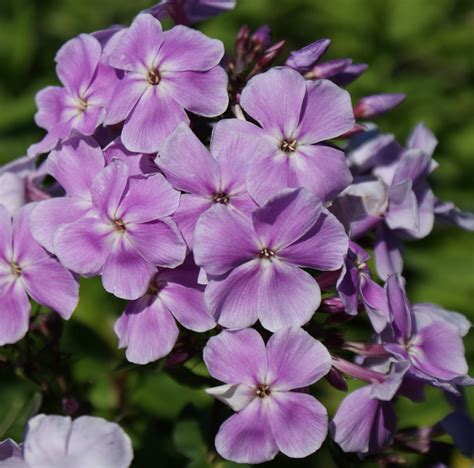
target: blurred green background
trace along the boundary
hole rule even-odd
[[[401,92],[409,95],[405,103],[378,121],[383,131],[392,132],[403,142],[414,125],[422,120],[435,132],[440,142],[435,157],[441,167],[430,177],[436,195],[474,212],[474,3],[467,0],[239,0],[236,10],[198,25],[203,32],[224,42],[228,50],[232,50],[235,34],[243,23],[255,28],[263,24],[272,26],[274,40],[287,39],[287,53],[324,36],[333,40],[327,58],[351,57],[356,62],[369,63],[369,70],[349,88],[354,102],[364,95],[385,92]],[[80,400],[81,410],[120,421],[134,440],[137,467],[170,466],[211,467],[197,422],[212,425],[216,407],[202,390],[203,381],[185,374],[197,363],[191,360],[183,372],[158,372],[163,363],[132,370],[123,364],[123,354],[116,350],[117,341],[113,332],[113,322],[123,308],[122,302],[106,295],[96,280],[82,281],[81,301],[78,311],[66,326],[61,346],[62,360],[57,366],[73,384],[66,392]],[[24,154],[28,146],[42,137],[42,131],[34,126],[35,92],[49,84],[57,84],[54,68],[54,55],[63,42],[82,32],[91,32],[116,23],[128,24],[137,12],[152,5],[152,0],[0,0],[0,164]],[[407,246],[406,265],[409,293],[412,302],[433,302],[465,314],[474,322],[474,235],[453,228],[437,226],[431,237]],[[51,390],[42,401],[39,386],[27,383],[22,372],[0,366],[0,439],[10,436],[20,439],[25,420],[35,410],[60,413],[60,390]],[[414,405],[403,401],[399,403],[400,428],[415,424],[429,425],[438,421],[450,411],[440,392],[432,391],[426,404]],[[326,448],[299,466],[342,466]],[[322,385],[320,397],[333,413],[342,394]],[[474,336],[472,332],[465,342],[472,373],[474,369]],[[32,358],[41,373],[42,366],[50,365],[48,352],[41,351]],[[454,453],[452,466],[469,466],[470,462]],[[278,456],[278,466],[294,466],[284,457]],[[474,392],[471,388],[467,393],[473,414]],[[229,467],[233,464],[219,462],[211,466]],[[354,457],[351,462],[355,467],[361,463]],[[202,372],[198,364],[193,373]],[[22,348],[36,345],[28,342]]]

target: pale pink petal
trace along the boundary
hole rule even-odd
[[[301,328],[290,328],[277,331],[272,335],[267,344],[268,366],[268,374],[267,381],[273,390],[286,391],[306,387],[316,382],[330,371],[332,364],[332,360],[327,348]]]
[[[256,390],[244,384],[226,384],[220,386],[206,389],[206,393],[221,401],[229,406],[235,411],[240,411],[250,404],[256,397]]]
[[[48,307],[57,312],[65,319],[69,319],[77,306],[79,298],[78,299],[79,284],[72,274],[61,265],[56,259],[49,258],[22,270],[21,280],[27,292],[35,301],[44,306]]]
[[[328,429],[328,418],[326,409],[320,402],[310,395],[301,393],[287,392],[282,393],[279,392],[270,394],[270,401],[268,409],[268,417],[273,435],[279,450],[288,456],[294,458],[303,458],[308,456],[318,450],[326,438]]]
[[[287,67],[272,69],[251,79],[242,92],[240,102],[244,110],[261,124],[263,128],[274,132],[276,136],[292,137],[298,125],[306,92],[306,86],[304,78],[297,72]]]
[[[267,357],[264,340],[256,330],[249,328],[235,331],[223,330],[220,334],[209,339],[203,351],[203,358],[210,375],[217,379],[226,383],[235,384],[243,384],[253,387],[265,381],[267,370]]]
[[[307,91],[307,96],[303,108],[303,113],[299,127],[298,141],[311,144],[334,138],[347,132],[353,128],[355,124],[350,95],[347,91],[340,88],[329,80],[318,80],[316,81],[306,81]]]
[[[149,86],[136,105],[125,122],[121,137],[124,145],[130,151],[145,153],[154,153],[158,151],[160,146],[164,141],[181,122],[188,122],[189,120],[181,105],[171,96],[169,90],[166,90],[164,86],[156,85],[158,86]]]
[[[218,66],[208,71],[186,71],[174,72],[168,76],[163,75],[163,86],[166,86],[173,98],[183,107],[189,111],[199,115],[210,117],[214,117],[224,113],[228,107],[229,99],[227,88],[228,79],[227,74],[224,69]]]
[[[127,359],[131,362],[138,364],[146,364],[157,360],[169,354],[174,346],[179,335],[179,331],[175,321],[166,306],[160,299],[152,300],[148,295],[143,298],[129,304],[122,315],[116,323],[115,330],[120,339],[120,347],[127,347],[126,353]]]
[[[66,104],[66,92],[64,88],[55,86],[48,86],[37,93],[35,99],[38,110],[35,116],[35,121],[37,125],[49,131],[50,131],[62,120],[64,111]]]
[[[106,291],[107,291],[122,299],[134,300],[145,294],[148,288],[149,283],[153,276],[156,270],[155,266],[145,260],[130,242],[126,239],[118,238],[116,241],[105,262],[102,273],[102,283]]]
[[[18,281],[0,286],[0,301],[1,305],[0,316],[0,346],[15,343],[24,337],[28,330],[29,324],[29,316],[31,307],[28,298],[20,281]]]
[[[315,224],[305,235],[296,242],[289,246],[279,252],[279,256],[285,260],[302,267],[314,268],[320,270],[336,270],[342,267],[344,255],[348,252],[348,238],[342,225],[332,214],[324,210]]]
[[[215,443],[217,452],[224,458],[239,463],[245,463],[256,464],[271,460],[275,457],[278,452],[278,448],[271,430],[266,408],[261,399],[256,398],[253,402],[240,412],[232,416],[222,424],[216,437]]]

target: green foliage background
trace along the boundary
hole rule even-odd
[[[474,210],[474,5],[470,0],[238,0],[237,9],[198,26],[209,36],[220,38],[230,51],[238,28],[245,23],[254,28],[265,23],[272,27],[275,40],[286,39],[288,52],[319,38],[328,36],[333,41],[327,58],[353,57],[354,61],[369,63],[369,70],[349,88],[355,102],[360,96],[382,92],[402,92],[408,95],[406,102],[379,121],[383,131],[395,133],[402,142],[416,123],[423,120],[436,134],[440,142],[435,157],[441,166],[431,178],[435,193],[442,199],[455,201],[462,209]],[[204,371],[192,360],[183,371],[161,372],[162,363],[137,369],[125,365],[113,331],[113,324],[124,303],[105,294],[96,280],[82,281],[80,306],[71,321],[65,324],[61,350],[73,386],[72,395],[80,399],[81,410],[119,421],[133,438],[136,454],[135,467],[167,466],[230,467],[231,463],[213,462],[206,453],[207,435],[213,430],[215,406],[201,389],[206,380]],[[58,83],[54,71],[54,54],[63,42],[80,33],[102,29],[113,23],[128,23],[138,11],[151,5],[153,0],[1,0],[0,8],[0,164],[24,154],[28,145],[39,140],[43,133],[33,123],[35,93],[45,85]],[[413,302],[433,302],[465,314],[474,322],[474,235],[452,228],[438,226],[430,237],[407,247],[406,259],[409,294]],[[2,366],[1,356],[14,352],[8,347],[0,352],[0,439],[10,436],[20,439],[25,420],[37,410],[60,413],[60,400],[51,394],[42,400],[40,387],[24,379],[24,373]],[[426,404],[415,405],[404,402],[399,403],[400,427],[433,424],[450,411],[439,392],[432,391]],[[299,466],[341,466],[327,448]],[[320,397],[333,413],[342,394],[322,385]],[[474,367],[474,336],[472,332],[465,341],[472,374]],[[47,353],[40,351],[30,359],[40,368],[50,365]],[[452,461],[453,466],[470,466],[456,453]],[[294,466],[286,457],[278,456],[277,466]],[[474,392],[471,388],[467,394],[474,412]],[[355,457],[352,462],[356,467],[361,463]],[[412,464],[425,465],[421,459]],[[37,345],[23,342],[22,347]],[[193,378],[186,374],[192,369]]]

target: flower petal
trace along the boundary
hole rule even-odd
[[[79,36],[68,41],[60,48],[55,58],[57,64],[56,71],[62,83],[71,91],[78,95],[84,93],[91,82],[100,60],[101,52],[101,46],[97,39],[90,35],[86,34],[80,34]]]
[[[232,330],[223,330],[219,335],[212,337],[208,340],[203,352],[203,358],[210,375],[217,379],[226,383],[235,384],[244,384],[253,387],[265,381],[267,370],[267,355],[264,342],[259,333],[253,329]]]
[[[67,95],[65,90],[63,87],[49,86],[37,92],[35,99],[38,110],[35,115],[35,121],[38,126],[47,130],[50,131],[62,120],[66,104]]]
[[[301,393],[289,392],[280,393],[280,392],[270,394],[270,401],[268,409],[268,417],[274,438],[280,451],[286,455],[293,458],[303,458],[313,453],[319,449],[326,438],[328,430],[328,418],[326,408],[318,401],[313,396]]]
[[[166,217],[172,215],[178,207],[180,198],[180,193],[172,188],[169,182],[160,174],[155,174],[144,178],[130,178],[127,191],[121,201],[115,216],[127,223],[143,223]]]
[[[168,76],[163,77],[170,92],[175,100],[183,107],[189,111],[199,115],[210,117],[214,117],[224,113],[228,107],[229,101],[229,97],[227,89],[228,79],[227,73],[222,67],[218,66],[206,71],[186,71],[174,72]]]
[[[154,153],[158,151],[160,146],[164,141],[181,122],[190,122],[182,107],[171,95],[170,91],[166,89],[164,85],[149,86],[132,111],[125,122],[121,136],[124,146],[130,151],[142,153]]]
[[[198,332],[203,332],[214,328],[216,324],[205,304],[203,291],[197,288],[187,287],[178,283],[168,282],[165,288],[159,294],[160,299],[166,306],[181,325],[188,329]]]
[[[282,250],[304,236],[314,225],[317,221],[321,213],[322,205],[319,199],[318,199],[308,191],[303,189],[284,189],[268,201],[263,207],[256,210],[252,215],[254,225],[260,241],[265,244],[261,247],[266,247],[278,251]]]
[[[272,69],[256,76],[250,80],[242,92],[240,102],[244,110],[260,123],[264,129],[273,131],[276,136],[291,138],[296,130],[298,125],[302,108],[306,93],[306,86],[304,78],[296,71],[288,67],[272,68]]]
[[[159,54],[160,68],[163,72],[195,70],[196,71],[205,71],[219,64],[224,54],[224,48],[223,43],[219,40],[209,38],[201,32],[182,25],[178,25],[163,34],[164,40]]]
[[[174,223],[170,218],[146,223],[131,225],[127,225],[127,236],[129,241],[140,255],[144,259],[154,265],[164,267],[173,268],[183,263],[186,253],[186,246],[179,231]]]
[[[256,398],[256,394],[255,390],[248,386],[243,384],[227,384],[206,389],[206,393],[221,401],[226,404],[235,411],[239,411],[248,406],[250,402]]]
[[[353,128],[355,123],[350,96],[348,92],[340,88],[329,80],[319,80],[315,81],[306,81],[307,93],[302,116],[299,128],[299,134],[298,139],[311,144],[334,138],[347,132]]]
[[[129,304],[115,325],[115,331],[120,340],[120,347],[127,347],[126,354],[128,361],[138,364],[146,364],[157,360],[169,354],[173,348],[179,335],[179,331],[175,321],[166,306],[159,298],[155,300],[150,299],[150,295]]]
[[[90,189],[94,180],[97,175],[105,166],[105,161],[102,151],[97,143],[94,139],[85,137],[75,137],[68,140],[55,150],[50,153],[46,162],[46,169],[59,183],[66,191],[68,195],[74,196],[84,199],[90,199]]]
[[[134,300],[145,294],[148,288],[149,283],[156,269],[152,264],[145,260],[130,242],[126,239],[118,238],[116,241],[105,262],[102,273],[102,283],[106,291],[107,291],[122,299]]]
[[[115,423],[107,421],[101,418],[89,416],[82,416],[73,421],[70,436],[68,440],[67,447],[68,456],[73,460],[80,461],[79,465],[83,466],[107,468],[128,468],[132,462],[133,456],[132,447],[130,439],[120,426]]]
[[[265,406],[260,399],[255,399],[253,402],[240,412],[232,416],[222,424],[216,437],[215,443],[217,452],[225,459],[239,463],[245,463],[256,464],[271,460],[275,457],[278,452],[278,448],[271,430],[269,430],[269,421],[265,410]]]
[[[323,201],[334,199],[339,194],[351,183],[352,177],[348,167],[344,153],[337,149],[328,146],[320,145],[303,145],[298,147],[295,154],[288,156],[289,162],[289,170],[293,173],[296,180],[296,185],[300,187],[305,187],[313,193]]]
[[[207,149],[187,125],[182,122],[174,131],[161,147],[159,155],[156,160],[157,165],[163,172],[172,185],[177,189],[195,194],[206,196],[210,196],[218,189],[219,181],[219,166]]]
[[[402,247],[400,242],[394,234],[384,223],[380,223],[377,227],[376,231],[375,256],[376,269],[379,276],[385,280],[392,274],[401,274],[403,270],[403,266]]]
[[[309,386],[317,381],[327,374],[331,368],[332,364],[332,360],[327,348],[317,340],[310,336],[307,332],[300,328],[289,328],[280,330],[273,334],[267,343],[268,365],[268,383],[272,389],[279,391],[286,391]]]
[[[216,205],[201,215],[195,229],[194,248],[194,257],[197,264],[205,269],[207,274],[216,275],[221,275],[250,259],[256,258],[259,251],[257,240],[251,224],[250,220],[235,212],[229,210],[224,206]]]
[[[324,210],[315,224],[306,234],[297,241],[279,252],[279,256],[288,262],[303,267],[314,268],[320,270],[336,270],[342,267],[344,258],[349,246],[348,239],[343,226],[332,214]]]
[[[31,308],[28,298],[20,281],[16,281],[12,283],[0,286],[0,301],[1,305],[0,318],[0,346],[15,343],[23,338],[28,331],[30,310]]]

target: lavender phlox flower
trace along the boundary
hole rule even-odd
[[[180,205],[173,217],[181,231],[189,247],[192,249],[195,227],[200,215],[216,204],[244,213],[250,214],[257,206],[246,190],[245,176],[250,158],[258,151],[258,143],[247,140],[238,135],[226,134],[224,138],[220,139],[214,136],[224,136],[219,130],[223,120],[216,125],[211,141],[211,148],[209,152],[187,125],[181,124],[166,141],[161,147],[159,155],[156,159],[156,163],[173,187],[185,192],[181,197]]]
[[[26,430],[24,441],[20,446],[10,439],[0,443],[0,466],[12,468],[92,468],[128,468],[132,462],[133,456],[132,445],[129,437],[118,424],[110,422],[98,417],[82,416],[72,421],[70,417],[40,414],[29,420]]]
[[[382,359],[382,365],[376,366],[377,370],[386,373],[381,381],[375,381],[369,385],[355,390],[343,399],[329,427],[332,437],[345,452],[356,452],[363,454],[376,452],[391,444],[396,426],[396,418],[392,400],[399,390],[410,365],[407,361],[398,361],[391,359]]]
[[[34,117],[37,125],[47,130],[47,134],[41,142],[31,146],[28,150],[28,155],[33,156],[50,151],[60,140],[68,138],[74,131],[86,135],[92,135],[97,127],[104,122],[106,108],[109,104],[117,82],[117,73],[109,66],[101,61],[102,47],[98,40],[90,35],[82,34],[63,45],[56,55],[56,71],[63,87],[49,86],[39,92],[36,97],[38,111]]]
[[[206,307],[204,300],[204,287],[197,283],[198,269],[189,258],[186,263],[174,270],[160,269],[150,282],[148,289],[145,295],[135,301],[129,303],[121,316],[116,323],[115,330],[120,340],[120,347],[127,347],[126,356],[129,361],[139,364],[145,364],[161,358],[170,353],[177,341],[179,332],[176,322],[188,329],[198,332],[203,332],[209,330],[215,326],[215,322]]]
[[[108,57],[109,64],[125,73],[123,78],[116,87],[110,104],[107,109],[105,124],[110,125],[124,122],[121,137],[122,142],[128,150],[140,153],[156,153],[163,140],[182,122],[190,122],[185,110],[208,117],[213,117],[223,113],[228,106],[227,76],[224,70],[218,65],[224,53],[223,45],[220,41],[208,38],[198,31],[182,26],[177,26],[163,33],[160,22],[149,14],[139,14],[125,32],[119,32],[120,40],[115,42],[115,47]]]
[[[346,255],[342,271],[336,287],[339,296],[344,303],[346,311],[349,315],[357,315],[359,304],[361,302],[365,308],[374,330],[378,333],[382,332],[389,322],[389,315],[383,287],[377,284],[372,278],[370,270],[366,264],[370,257],[360,246],[351,241],[349,250]]]
[[[157,4],[145,11],[161,20],[167,17],[171,17],[176,24],[180,24],[187,25],[199,22],[235,8],[236,0],[162,0]]]
[[[281,330],[272,335],[266,345],[258,332],[252,329],[233,331],[224,331],[209,340],[204,350],[204,360],[211,376],[226,383],[206,391],[228,405],[237,413],[228,419],[220,428],[215,441],[217,452],[225,458],[240,463],[260,463],[274,458],[279,451],[293,458],[305,457],[318,450],[327,435],[327,411],[311,394],[292,391],[311,385],[328,373],[331,367],[331,357],[324,346],[299,327]]]
[[[239,133],[252,141],[258,140],[265,146],[253,157],[247,175],[247,190],[258,203],[262,204],[279,190],[288,187],[305,187],[324,201],[334,198],[338,194],[352,181],[343,152],[331,146],[322,144],[327,140],[337,137],[354,127],[354,119],[349,94],[329,81],[321,80],[313,82],[305,80],[299,73],[288,67],[278,67],[256,76],[249,81],[242,93],[240,103],[245,112],[258,122],[260,126],[237,119],[230,119],[220,123],[219,131],[223,135],[218,137],[224,139],[226,134]],[[215,134],[219,133],[216,127]]]
[[[96,175],[90,188],[92,208],[81,216],[73,223],[61,225],[55,234],[53,240],[54,251],[62,263],[73,271],[84,276],[102,275],[102,282],[105,289],[121,298],[134,300],[145,294],[149,283],[156,271],[157,266],[173,268],[184,262],[186,246],[175,224],[170,218],[179,205],[180,193],[174,190],[161,174],[129,177],[128,167],[122,160],[114,160]]]
[[[195,230],[194,247],[195,262],[204,269],[210,279],[205,291],[206,303],[220,325],[230,328],[241,328],[253,325],[258,319],[265,328],[271,331],[290,326],[298,326],[308,322],[321,302],[320,289],[315,279],[300,268],[311,268],[319,270],[338,270],[343,264],[343,255],[347,252],[348,240],[342,225],[322,207],[321,201],[305,189],[284,189],[272,198],[262,207],[255,210],[250,217],[218,204],[200,216]]]
[[[78,303],[78,283],[71,273],[54,258],[49,255],[32,237],[29,216],[30,206],[23,207],[15,214],[13,221],[5,208],[0,204],[0,301],[1,305],[0,322],[0,345],[14,343],[21,339],[26,334],[29,324],[30,304],[28,296],[40,304],[50,308],[57,312],[65,319],[69,319]]]
[[[64,190],[64,195],[48,199],[34,204],[31,213],[31,226],[33,238],[50,252],[54,253],[53,237],[62,225],[71,223],[86,215],[93,206],[91,191],[92,182],[105,166],[105,160],[101,149],[92,137],[85,137],[75,136],[59,144],[56,149],[51,152],[44,164],[44,169],[47,174],[51,175]]]
[[[470,379],[467,375],[468,369],[464,353],[462,338],[468,331],[470,324],[462,315],[443,310],[437,306],[429,304],[417,304],[413,306],[409,303],[405,290],[403,278],[397,275],[393,275],[388,278],[386,285],[386,290],[388,305],[392,320],[391,333],[387,329],[382,335],[382,342],[385,348],[397,358],[411,362],[409,374],[426,383],[437,386],[456,392],[456,385],[468,383]]]
[[[406,98],[406,94],[396,93],[385,93],[383,94],[379,94],[367,96],[360,99],[354,107],[354,114],[357,119],[370,119],[381,115],[399,105]]]

